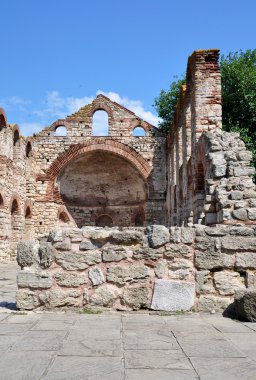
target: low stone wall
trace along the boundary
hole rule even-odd
[[[136,310],[142,308],[171,311],[195,309],[206,311],[214,310],[218,311],[225,310],[233,301],[235,291],[255,287],[256,281],[256,227],[228,226],[207,227],[203,226],[187,227],[173,227],[169,229],[163,226],[154,225],[146,228],[108,228],[86,227],[79,229],[52,230],[48,237],[37,241],[23,241],[18,244],[17,259],[21,269],[18,275],[17,308],[22,310],[62,308],[104,307],[120,310]]]

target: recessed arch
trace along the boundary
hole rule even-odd
[[[31,219],[32,217],[32,213],[31,206],[27,206],[25,210],[25,219]]]
[[[5,204],[3,195],[0,193],[0,208],[4,208]]]
[[[68,136],[67,135],[67,129],[64,125],[60,125],[56,127],[55,130],[55,136],[64,137]]]
[[[32,145],[30,141],[28,141],[26,145],[26,157],[28,158],[32,156]]]
[[[103,214],[99,216],[98,217],[96,220],[96,226],[101,227],[109,227],[113,226],[113,219],[107,214]]]
[[[18,200],[19,199],[15,198],[12,200],[11,207],[11,215],[19,214],[20,209]]]
[[[0,108],[0,131],[5,128],[6,128],[8,124],[7,125],[7,120],[5,112],[3,108]]]
[[[13,146],[18,146],[18,144],[20,140],[20,133],[19,128],[16,124],[13,128]]]

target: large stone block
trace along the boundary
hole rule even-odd
[[[148,226],[146,230],[146,234],[148,235],[148,239],[150,247],[155,248],[156,248],[160,247],[169,242],[170,242],[170,233],[168,229],[164,226],[160,225],[151,225],[153,226]]]
[[[61,251],[69,251],[73,248],[72,247],[71,243],[70,238],[66,238],[62,241],[54,243],[54,248]]]
[[[226,271],[222,271],[218,272],[214,272],[214,281],[216,288],[219,292],[220,295],[232,295],[234,294],[236,290],[242,289],[245,287],[244,282],[244,281],[240,276],[240,274],[236,272]]]
[[[105,280],[103,273],[101,269],[97,267],[94,267],[89,269],[89,277],[91,281],[94,286],[102,284]]]
[[[62,229],[56,229],[51,231],[50,232],[48,237],[48,241],[51,242],[55,243],[56,242],[62,242],[64,238],[63,231]]]
[[[16,305],[17,309],[22,310],[32,310],[38,307],[40,304],[38,299],[33,291],[23,290],[18,290],[16,293]]]
[[[208,270],[203,270],[201,271],[197,271],[196,274],[196,289],[197,293],[202,294],[208,294],[215,293],[216,291],[213,284],[213,280],[212,273]]]
[[[256,252],[240,252],[236,254],[236,262],[235,264],[238,269],[256,269]]]
[[[132,308],[133,310],[137,310],[141,308],[148,308],[149,306],[149,292],[147,288],[145,287],[138,287],[134,288],[127,288],[125,289],[122,297],[122,302],[123,300],[124,304]]]
[[[17,248],[17,261],[19,265],[21,268],[28,267],[34,264],[38,264],[39,262],[39,256],[38,252],[39,248],[39,244],[38,241],[22,241],[18,243]]]
[[[45,269],[50,267],[54,259],[54,252],[51,243],[45,243],[40,243],[39,251],[40,265],[41,267]]]
[[[218,251],[208,250],[210,251],[195,251],[195,267],[198,269],[204,269],[208,270],[215,269],[229,268],[233,268],[234,264],[234,259],[232,255],[225,254]]]
[[[101,262],[101,252],[96,250],[92,250],[94,251],[84,252],[76,252],[72,251],[68,252],[61,252],[57,254],[55,259],[57,264],[58,264],[63,268],[67,270],[82,270],[88,268],[89,265],[93,265]]]
[[[104,285],[99,288],[96,289],[94,293],[91,297],[90,299],[90,303],[94,305],[107,307],[111,307],[118,296],[118,290],[114,286],[108,285]]]
[[[128,266],[116,266],[108,268],[107,279],[107,281],[122,285],[128,282],[137,282],[143,280],[144,280],[149,276],[149,272],[147,267],[144,265],[132,265]]]
[[[51,288],[52,284],[52,275],[48,272],[32,272],[24,271],[25,270],[18,272],[17,279],[17,283],[18,287],[22,288],[43,289]]]
[[[45,307],[50,308],[69,306],[82,306],[82,302],[80,302],[79,298],[81,294],[80,290],[50,290],[39,294],[39,298],[41,302]]]
[[[86,283],[86,279],[84,275],[80,275],[76,273],[70,273],[60,272],[56,272],[54,276],[55,279],[57,284],[60,286],[69,287],[78,287],[81,285]]]
[[[167,280],[156,280],[154,288],[153,298],[152,300],[151,309],[155,310],[172,311],[189,310],[193,307],[195,299],[195,284],[190,282],[182,282]]]
[[[181,244],[166,244],[164,254],[165,257],[169,259],[172,259],[176,257],[190,258],[192,255],[190,247],[186,245],[179,243]]]
[[[238,319],[240,319],[252,322],[256,322],[256,290],[254,289],[247,289],[243,291],[237,291],[235,295],[235,308]]]
[[[127,259],[128,256],[127,251],[126,249],[119,247],[109,247],[111,248],[107,248],[103,249],[103,262],[118,262],[124,259]]]
[[[213,310],[217,312],[222,312],[226,309],[227,309],[231,302],[232,302],[230,298],[228,297],[222,297],[211,295],[202,295],[199,297],[199,301],[198,306],[199,310],[205,312],[209,312]]]
[[[116,244],[123,245],[132,245],[143,244],[143,236],[142,232],[134,230],[125,230],[123,231],[115,231],[111,233],[111,241]]]
[[[92,242],[91,240],[87,239],[83,239],[80,244],[79,249],[82,250],[92,250],[97,249],[99,248],[101,244],[99,242],[95,243],[97,242]]]
[[[133,258],[136,259],[154,260],[156,260],[162,257],[163,253],[163,251],[151,248],[141,248],[136,250],[135,250],[133,254]]]
[[[239,237],[237,236],[236,238],[225,236],[227,237],[223,237],[221,241],[222,248],[228,250],[233,250],[238,251],[236,250],[245,251],[249,250],[255,251],[256,249],[256,238],[244,237]]]

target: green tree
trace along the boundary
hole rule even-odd
[[[253,163],[256,168],[256,49],[253,50],[241,51],[234,53],[229,53],[227,57],[222,56],[220,62],[222,81],[222,95],[223,117],[223,129],[227,131],[234,131],[239,132],[246,145],[247,149],[253,152]],[[162,120],[158,128],[167,133],[173,120],[181,86],[186,81],[182,78],[172,82],[168,91],[161,90],[160,95],[154,99],[154,106]]]
[[[171,124],[173,120],[175,111],[179,96],[181,86],[186,83],[184,78],[176,79],[178,80],[173,81],[170,86],[168,91],[161,90],[159,97],[156,97],[154,101],[154,106],[158,114],[162,121],[159,125],[159,127],[164,133],[168,133]]]

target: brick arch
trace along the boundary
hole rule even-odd
[[[64,119],[59,119],[57,120],[51,124],[50,129],[48,130],[52,130],[56,131],[57,128],[61,126],[64,126],[68,131],[70,128],[70,124]]]
[[[13,194],[11,200],[10,199],[9,210],[11,214],[14,214],[19,215],[21,213],[20,204],[20,199],[18,195],[18,194],[14,193],[16,194]]]
[[[52,200],[61,201],[59,191],[54,189],[55,181],[61,170],[65,168],[69,163],[80,156],[85,154],[89,152],[98,151],[103,151],[112,153],[117,155],[123,158],[135,167],[146,181],[149,176],[151,169],[147,161],[139,154],[132,148],[119,142],[106,138],[96,138],[91,141],[84,142],[76,145],[71,146],[69,150],[60,155],[52,164],[49,168],[44,176],[37,177],[37,180],[48,181],[47,193],[46,200]]]

